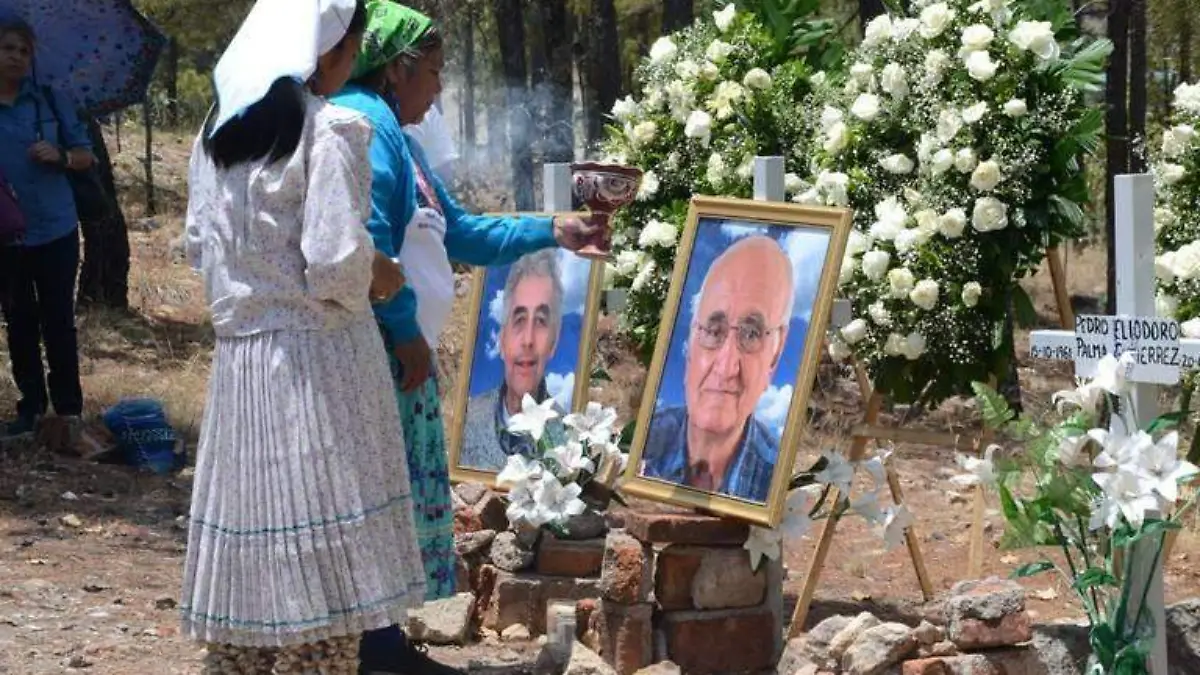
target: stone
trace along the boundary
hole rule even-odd
[[[441,645],[465,645],[469,638],[475,599],[471,593],[460,593],[454,596],[425,603],[422,607],[409,611],[406,632],[409,637],[418,642]]]
[[[583,513],[570,517],[563,525],[563,538],[570,540],[584,540],[602,537],[608,532],[608,526],[604,516],[593,509],[587,509]]]
[[[946,640],[942,640],[931,645],[919,647],[919,654],[923,657],[952,656],[959,654],[958,647],[952,641]]]
[[[1185,673],[1200,673],[1200,600],[1192,599],[1170,605],[1165,608],[1165,618],[1168,648],[1168,659],[1172,672]]]
[[[501,631],[508,626],[518,623],[525,624],[534,635],[544,634],[546,627],[546,607],[549,600],[562,601],[599,597],[598,579],[590,578],[575,579],[545,576],[526,573],[517,574],[496,570],[493,588],[486,608],[483,612],[482,625],[493,630]]]
[[[597,599],[588,598],[577,601],[575,609],[576,617],[576,631],[577,637],[582,637],[592,625],[593,617],[599,609],[599,605],[600,601]]]
[[[827,651],[830,658],[840,662],[845,653],[864,631],[877,626],[881,623],[876,617],[868,612],[863,612],[852,619],[829,642]]]
[[[625,514],[625,527],[629,534],[644,542],[651,543],[669,543],[711,545],[742,545],[749,535],[749,524],[743,521],[686,513],[651,513],[630,511]]]
[[[773,635],[781,635],[782,628],[779,624],[777,615],[768,608],[759,608],[695,611],[689,610],[663,613],[659,624],[664,636],[665,650],[669,658],[690,675],[703,675],[715,673],[754,671],[771,669],[776,665],[777,645],[779,639],[768,639]]]
[[[489,491],[488,487],[481,483],[477,482],[465,482],[457,484],[454,488],[454,492],[466,505],[471,506],[476,504],[487,495]]]
[[[483,529],[488,529],[500,532],[508,529],[509,523],[506,513],[507,507],[505,498],[494,492],[489,491],[475,504],[470,506],[471,511],[475,514]]]
[[[496,532],[492,530],[480,530],[455,534],[454,541],[456,553],[461,558],[478,557],[486,553],[487,549],[492,543],[496,536]]]
[[[83,528],[83,522],[76,514],[65,514],[59,518],[59,522],[65,527],[75,529]]]
[[[930,646],[942,641],[945,639],[945,631],[941,628],[932,624],[927,621],[922,621],[920,625],[913,631],[919,645]]]
[[[542,537],[537,549],[535,571],[539,574],[554,576],[577,577],[589,577],[599,574],[604,558],[605,540],[600,538],[579,541],[559,539],[551,535],[547,534]]]
[[[600,648],[598,653],[622,675],[628,675],[654,662],[652,639],[654,606],[648,603],[626,605],[608,600],[601,600],[597,613],[597,630]]]
[[[884,623],[864,630],[847,650],[842,658],[843,670],[850,675],[878,675],[914,652],[917,647],[917,641],[912,628],[903,624],[895,623]]]
[[[748,556],[741,547],[710,547],[677,544],[667,546],[655,556],[655,599],[663,609],[669,611],[687,609],[721,609],[756,606],[762,603],[767,587],[767,575],[762,567],[757,573],[750,568]]]
[[[471,570],[470,565],[461,557],[457,557],[455,561],[455,576],[456,588],[461,589],[473,589]]]
[[[509,626],[503,629],[500,634],[500,639],[505,642],[529,641],[531,637],[530,631],[525,625],[517,623]]]
[[[607,533],[601,571],[599,587],[604,598],[627,604],[636,604],[649,601],[649,597],[652,590],[652,566],[653,561],[651,548],[623,531],[617,530]]]
[[[535,553],[520,546],[514,533],[506,531],[496,535],[491,545],[489,553],[489,559],[498,569],[510,572],[516,572],[524,570],[533,564],[535,557]]]
[[[1015,582],[993,577],[985,580],[960,582],[953,587],[945,601],[944,608],[947,620],[947,636],[962,650],[970,650],[1010,646],[1026,642],[1032,638],[1032,625],[1025,607],[1025,590]]]
[[[811,666],[815,673],[817,666],[816,660],[811,656],[812,644],[807,635],[789,639],[775,670],[778,675],[792,675]]]
[[[563,675],[618,675],[616,671],[597,654],[580,643],[576,641],[572,646],[569,660]]]
[[[846,615],[835,615],[823,620],[806,633],[806,637],[809,639],[810,643],[817,644],[827,647],[832,642],[833,638],[847,626],[854,618]]]
[[[1025,649],[999,649],[986,652],[939,657],[933,657],[909,660],[902,664],[901,675],[1046,675],[1051,672],[1039,664],[1035,653]]]
[[[680,667],[670,660],[665,660],[635,671],[634,675],[682,675],[682,671]]]

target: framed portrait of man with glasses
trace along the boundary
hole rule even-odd
[[[632,495],[699,508],[773,526],[781,516],[810,393],[821,354],[851,222],[850,210],[720,198],[694,197],[679,245],[672,282],[637,424],[624,491]]]

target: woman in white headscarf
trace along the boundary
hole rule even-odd
[[[375,250],[364,224],[370,211],[370,126],[360,115],[323,100],[347,81],[362,41],[366,7],[354,0],[259,0],[215,69],[217,104],[194,147],[190,171],[186,240],[189,259],[204,275],[217,341],[195,475],[181,606],[185,634],[208,645],[205,673],[357,673],[360,633],[405,622],[407,609],[424,601],[425,579],[416,536],[402,433],[385,350],[370,304],[393,296],[404,282],[397,266]]]

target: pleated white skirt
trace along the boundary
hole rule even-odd
[[[407,609],[423,603],[425,580],[416,534],[401,424],[380,334],[372,318],[366,317],[343,329],[320,331],[282,331],[217,341],[195,472],[181,608],[185,633],[199,641],[258,647],[294,645],[404,623]]]

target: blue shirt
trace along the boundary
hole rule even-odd
[[[717,493],[765,504],[769,493],[778,455],[778,440],[768,427],[752,415],[746,424],[734,458],[727,468]],[[645,447],[642,473],[644,477],[661,479],[678,485],[687,486],[690,472],[687,445],[687,411],[685,406],[676,406],[655,411],[652,417]]]
[[[74,104],[69,98],[57,91],[52,92],[54,106],[47,101],[43,91],[30,78],[26,78],[22,83],[16,99],[11,105],[0,103],[0,171],[16,192],[21,210],[27,222],[26,246],[42,245],[67,235],[77,227],[78,221],[70,184],[63,168],[42,164],[31,159],[28,154],[29,148],[40,140],[66,149],[91,149],[91,142],[86,128],[78,118]],[[56,110],[61,116],[61,121],[54,116]]]
[[[415,159],[435,190],[446,222],[445,246],[450,260],[478,266],[507,264],[530,252],[556,246],[551,217],[494,217],[470,215],[456,202],[430,167],[419,145],[409,141],[394,113],[382,96],[364,87],[349,85],[329,100],[334,104],[352,109],[366,116],[375,130],[369,151],[372,170],[372,210],[367,226],[378,251],[395,259],[403,245],[405,231],[418,206],[417,186],[413,165]],[[421,335],[417,319],[417,300],[411,288],[406,286],[390,302],[373,305],[377,318],[393,342],[406,342]]]

